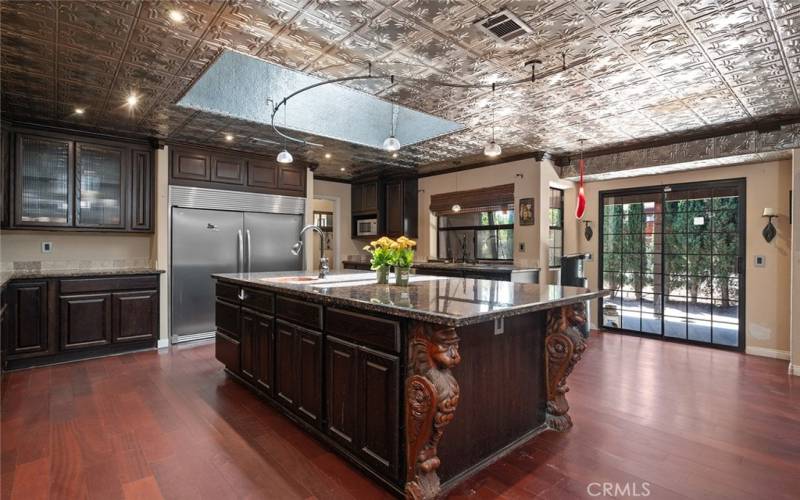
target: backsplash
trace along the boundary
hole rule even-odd
[[[147,259],[114,259],[112,260],[63,260],[41,261],[4,261],[0,262],[0,270],[5,271],[31,271],[72,270],[91,270],[114,269],[147,268],[155,268],[155,261]]]

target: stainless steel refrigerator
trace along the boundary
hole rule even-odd
[[[195,193],[189,198],[172,195],[175,187],[171,187],[171,228],[171,333],[173,342],[211,337],[215,329],[214,318],[215,291],[211,274],[222,273],[300,270],[303,266],[302,256],[292,256],[291,247],[297,239],[304,220],[301,212],[305,201],[300,198],[222,192],[214,190],[202,190],[216,193]],[[203,194],[218,196],[212,203],[203,200]],[[249,202],[241,200],[224,199],[247,194]],[[219,205],[234,208],[248,208],[251,210],[219,210]],[[276,209],[291,213],[275,213]],[[272,211],[251,211],[255,209]],[[181,188],[194,190],[198,188]]]

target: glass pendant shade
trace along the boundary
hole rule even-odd
[[[392,135],[387,137],[383,143],[384,149],[391,152],[399,150],[401,146],[400,142]]]
[[[293,162],[293,158],[291,154],[285,149],[279,153],[276,158],[279,163],[291,163]]]
[[[461,210],[461,206],[458,204],[454,204],[453,206],[452,204],[451,210],[456,213],[460,212]]]
[[[486,144],[484,151],[484,155],[491,157],[495,157],[500,155],[502,151],[500,146],[493,140]]]

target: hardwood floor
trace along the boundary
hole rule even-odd
[[[25,499],[49,498],[146,499],[306,498],[371,499],[389,496],[380,488],[223,373],[221,365],[214,360],[212,343],[119,356],[11,373],[2,378],[2,498]],[[787,376],[785,362],[705,348],[611,334],[594,334],[584,358],[571,376],[569,396],[575,427],[565,434],[544,432],[451,493],[451,498],[590,498],[606,483],[618,484],[611,496],[649,492],[651,498],[800,498],[800,378]]]

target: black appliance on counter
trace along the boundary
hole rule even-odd
[[[568,286],[588,288],[588,280],[585,276],[584,264],[587,259],[591,258],[591,254],[585,253],[576,253],[562,256],[561,260],[560,277],[560,284],[563,286]],[[584,337],[588,337],[590,326],[590,302],[586,301],[585,305],[586,309],[586,322],[581,330]]]

